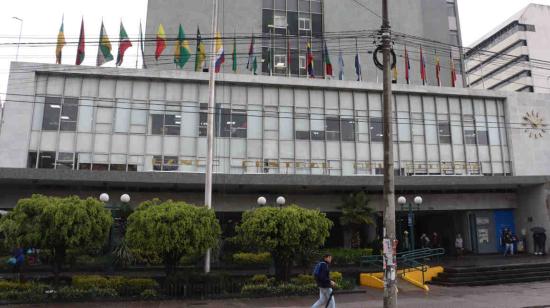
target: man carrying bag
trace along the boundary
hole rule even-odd
[[[322,259],[315,267],[313,274],[320,291],[319,300],[313,304],[312,308],[329,307],[334,308],[336,307],[335,300],[333,294],[333,289],[332,289],[335,285],[334,281],[330,281],[330,276],[329,265],[332,260],[332,256],[329,254],[325,254]]]

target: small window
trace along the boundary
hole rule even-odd
[[[339,117],[327,117],[325,123],[326,121],[326,129],[325,127],[326,132],[326,136],[327,140],[340,140],[340,121]]]
[[[484,130],[477,130],[476,133],[477,141],[478,145],[487,145],[489,144],[488,131]]]
[[[287,27],[287,21],[286,14],[283,12],[275,12],[274,15],[274,24],[273,24],[275,28],[286,29]]]
[[[31,151],[28,153],[27,168],[34,168],[36,167],[37,157],[37,153],[33,151]]]
[[[55,161],[55,157],[56,153],[54,152],[40,152],[39,157],[38,164],[38,168],[50,169],[54,169]]]
[[[295,134],[295,138],[298,140],[309,140],[310,136],[310,132],[308,131],[296,131]]]
[[[354,141],[355,139],[355,123],[354,119],[350,118],[341,118],[340,121],[340,125],[342,141]]]
[[[180,133],[181,119],[181,115],[167,114],[166,115],[162,114],[151,114],[151,133],[155,135],[179,135]]]
[[[199,123],[199,136],[203,137],[208,135],[207,134],[207,126],[208,108],[208,104],[200,104]]]
[[[306,57],[304,56],[299,56],[299,65],[300,69],[306,69]]]
[[[450,123],[448,122],[440,122],[438,124],[439,140],[440,144],[451,144],[451,132]]]
[[[177,171],[179,166],[178,161],[178,157],[176,156],[164,156],[164,158],[161,156],[154,156],[153,159],[153,170],[158,171]]]
[[[75,164],[74,163],[74,153],[66,153],[60,152],[57,159],[56,166],[57,169],[73,169]]]
[[[465,129],[464,132],[464,139],[466,144],[476,144],[476,133],[474,129]]]
[[[370,121],[370,126],[371,142],[383,142],[383,122],[382,118],[377,117],[375,118],[371,118]]]
[[[60,117],[61,107],[61,97],[46,97],[45,100],[44,112],[43,115],[42,130],[53,130],[57,131],[58,129]]]
[[[287,64],[287,56],[285,55],[276,55],[278,54],[274,55],[274,59],[275,69],[286,68]]]
[[[311,31],[311,22],[310,18],[306,17],[299,17],[298,22],[299,30],[307,31]]]
[[[71,98],[65,97],[62,106],[61,114],[60,121],[61,119],[60,128],[61,131],[76,131],[77,120],[78,114],[78,98]]]
[[[325,140],[325,132],[323,131],[316,130],[312,130],[310,136],[311,134],[311,140]]]

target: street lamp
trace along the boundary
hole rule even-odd
[[[122,196],[121,194],[120,200],[121,202],[126,204],[130,202],[130,196],[127,194],[123,194]]]
[[[286,199],[282,196],[280,196],[276,198],[276,204],[280,207],[284,206],[286,202]],[[258,196],[257,203],[259,207],[263,206],[267,204],[267,200],[265,197],[261,196],[259,198]]]
[[[102,193],[101,195],[100,193],[99,200],[105,203],[107,203],[109,200],[109,195],[106,193]]]
[[[23,19],[13,16],[12,18],[19,21],[20,23],[20,29],[18,41],[17,48],[16,57],[16,61],[18,61],[18,56],[20,44],[22,31],[23,21]]]
[[[397,200],[398,203],[401,207],[403,211],[406,204],[408,208],[408,222],[410,241],[410,245],[409,249],[410,251],[414,250],[415,246],[414,227],[414,220],[413,203],[409,202],[407,204],[407,200],[404,196],[400,196]],[[416,205],[416,209],[418,210],[423,201],[421,197],[417,196],[413,199],[414,205]]]
[[[286,202],[286,200],[283,196],[279,196],[278,198],[277,196],[276,202],[279,206],[280,207],[284,206]]]
[[[258,196],[257,203],[260,207],[265,205],[267,201],[265,197],[261,196],[259,198]]]

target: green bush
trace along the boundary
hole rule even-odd
[[[257,284],[266,284],[268,283],[268,279],[267,275],[261,274],[257,274],[259,275],[254,275],[250,280],[252,283]]]
[[[240,265],[268,265],[271,263],[272,257],[271,259],[271,254],[269,252],[251,253],[244,252],[241,252],[233,254],[233,262]]]
[[[333,249],[328,249],[325,251],[332,255],[333,258],[332,263],[335,265],[359,265],[361,257],[366,256],[372,255],[372,248],[358,249],[335,248]]]
[[[130,249],[130,253],[131,253],[134,259],[133,261],[135,265],[136,264],[150,266],[161,265],[163,261],[161,257],[156,252],[152,251],[147,251],[139,249]]]
[[[330,280],[331,280],[338,284],[342,282],[343,277],[342,273],[338,272],[330,272],[330,276],[329,274]]]
[[[291,283],[285,283],[275,286],[271,286],[267,284],[262,284],[254,285],[252,284],[244,285],[241,290],[241,294],[244,296],[254,297],[271,296],[282,296],[305,295],[314,294],[319,291],[315,284],[303,284],[303,285]]]
[[[20,291],[25,291],[33,287],[32,283],[28,282],[22,283],[11,281],[4,280],[0,280],[0,292],[15,291],[19,292]]]
[[[0,300],[9,301],[14,301],[37,302],[44,302],[48,296],[45,291],[50,288],[46,285],[35,283],[26,283],[22,284],[18,284],[21,286],[12,286],[12,289],[4,283],[4,288],[0,293]]]
[[[114,298],[120,296],[115,289],[109,288],[98,288],[94,287],[86,289],[77,288],[73,287],[62,287],[57,291],[56,295],[56,299],[60,300],[69,301],[81,300],[85,299],[104,298]]]
[[[154,299],[158,297],[158,293],[156,290],[152,289],[147,289],[142,292],[141,291],[140,297],[144,299]]]
[[[113,289],[121,296],[136,296],[141,294],[145,289],[158,289],[158,284],[155,280],[148,278],[128,278],[120,276],[103,277],[96,275],[84,275],[82,276],[74,276],[72,280],[72,287],[76,289],[90,289],[94,288],[99,289]]]
[[[266,284],[247,284],[249,285],[244,285],[241,290],[241,294],[245,296],[259,296],[266,295],[270,294],[270,287]]]
[[[314,278],[313,275],[300,274],[302,275],[298,275],[298,276],[291,279],[291,283],[299,285],[314,284],[316,283]]]

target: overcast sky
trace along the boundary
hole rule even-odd
[[[121,17],[128,35],[132,38],[137,38],[139,31],[140,18],[145,26],[147,0],[96,0],[92,1],[72,0],[21,0],[13,1],[3,0],[0,12],[0,98],[4,98],[6,88],[10,62],[15,60],[17,51],[16,47],[21,23],[11,17],[17,17],[23,19],[23,24],[21,40],[22,44],[19,50],[19,61],[55,63],[55,42],[63,14],[65,19],[65,36],[67,41],[77,41],[82,17],[84,18],[86,36],[87,40],[98,37],[102,18],[114,48],[113,54],[116,58],[117,41]],[[458,0],[459,4],[459,12],[462,31],[463,42],[466,47],[531,2],[550,5],[550,0]],[[63,50],[63,63],[74,64],[77,46],[68,44]],[[127,50],[123,67],[135,67],[137,46],[135,45]],[[84,65],[95,65],[97,48],[87,47]],[[25,47],[24,42],[49,42],[43,47]],[[367,5],[372,1],[381,0],[359,0]],[[113,61],[104,66],[115,66]],[[324,0],[328,1],[345,1],[343,0]],[[14,43],[7,47],[5,43]],[[407,0],[389,0],[393,1],[409,1]]]

